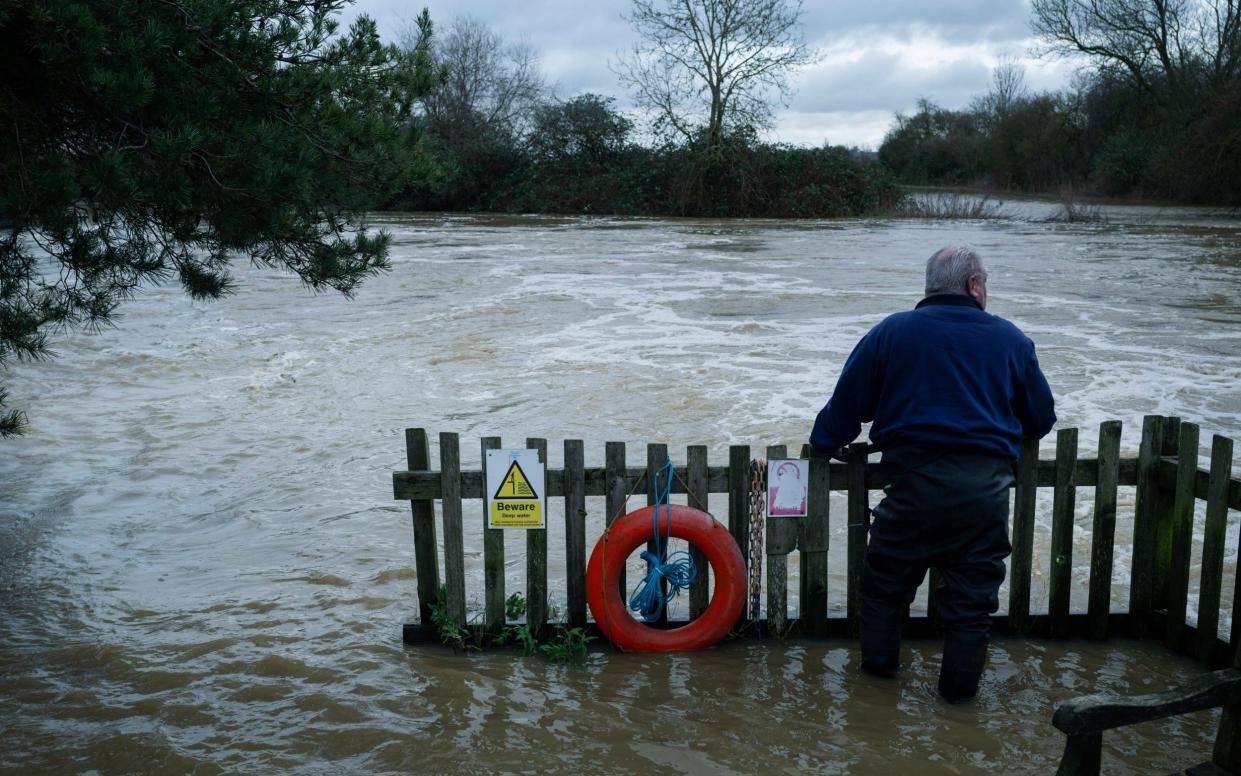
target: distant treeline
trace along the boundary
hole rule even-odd
[[[617,111],[611,98],[588,93],[567,101],[550,100],[531,48],[508,44],[482,22],[462,16],[432,38],[429,22],[405,41],[407,50],[428,53],[439,77],[415,111],[418,168],[390,206],[418,210],[469,210],[675,216],[840,217],[894,209],[901,198],[898,184],[968,186],[1007,190],[1054,191],[1066,188],[1108,196],[1136,196],[1241,206],[1241,3],[1161,3],[1156,0],[1031,0],[1031,27],[1046,52],[1072,56],[1085,63],[1068,91],[1032,94],[1025,88],[1023,68],[1009,57],[993,71],[993,87],[964,110],[948,110],[922,99],[913,115],[897,115],[877,154],[838,147],[805,148],[761,141],[756,128],[768,125],[771,113],[754,100],[719,116],[712,102],[711,123],[641,79],[639,93],[659,116],[640,143],[632,119]]]
[[[1069,186],[1108,196],[1138,196],[1241,206],[1241,4],[1201,2],[1160,3],[1154,0],[1031,0],[1031,25],[1045,53],[1071,56],[1089,65],[1079,70],[1072,89],[1057,93],[1027,94],[1021,68],[1009,59],[994,71],[993,89],[966,110],[945,110],[923,100],[914,116],[898,116],[879,151],[881,161],[905,183],[982,185],[1004,189],[1043,190]]]
[[[422,144],[429,174],[404,189],[391,207],[412,210],[464,210],[629,215],[732,217],[835,217],[854,216],[893,206],[901,196],[894,177],[870,158],[844,148],[808,148],[761,142],[753,131],[731,132],[722,144],[670,143],[653,147],[635,142],[632,122],[614,108],[612,99],[589,93],[567,101],[535,107],[530,125],[517,132],[511,125],[485,122],[480,114],[471,121],[440,121],[430,113]]]
[[[982,106],[953,112],[923,100],[914,116],[900,116],[879,150],[880,161],[905,184],[964,185],[1011,190],[1043,191],[1066,187],[1108,196],[1139,196],[1235,206],[1241,202],[1241,92],[1213,104],[1180,106],[1175,109],[1155,106],[1132,86],[1118,80],[1100,79],[1076,91],[1020,97],[1001,111]]]
[[[1099,76],[1071,91],[1027,95],[1010,65],[996,70],[997,88],[964,110],[947,110],[923,99],[914,115],[898,115],[877,154],[839,147],[810,148],[762,142],[753,130],[732,131],[721,145],[678,142],[651,146],[636,141],[633,121],[615,109],[612,98],[591,94],[531,107],[523,121],[488,121],[483,113],[465,110],[451,119],[431,112],[423,117],[419,175],[388,204],[393,209],[712,217],[845,217],[892,210],[901,198],[900,184],[958,186],[1041,192],[1070,189],[1106,196],[1134,196],[1241,206],[1241,91],[1219,101],[1161,104],[1123,79]]]

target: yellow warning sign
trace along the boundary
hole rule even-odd
[[[492,500],[491,505],[490,528],[543,528],[542,501]]]
[[[536,529],[544,528],[543,490],[545,474],[544,466],[535,450],[487,450],[487,460],[488,527],[493,528]]]
[[[514,460],[508,470],[494,494],[492,499],[530,499],[535,501],[538,497],[518,462]]]

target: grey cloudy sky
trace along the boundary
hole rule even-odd
[[[795,91],[787,107],[776,107],[773,139],[815,146],[824,143],[878,147],[896,111],[910,112],[922,96],[948,108],[961,108],[989,88],[992,67],[1005,55],[1018,57],[1026,67],[1026,84],[1034,90],[1057,89],[1067,86],[1073,63],[1031,57],[1028,0],[807,0],[803,18],[805,38],[823,57],[790,77]],[[539,52],[542,71],[560,99],[590,91],[616,97],[620,107],[627,108],[630,99],[607,64],[631,48],[637,38],[623,17],[630,0],[531,0],[522,3],[499,0],[461,0],[406,3],[399,0],[358,0],[345,19],[364,12],[377,20],[383,37],[394,40],[425,5],[436,23],[445,27],[456,15],[469,15],[484,21],[508,40],[525,42]]]

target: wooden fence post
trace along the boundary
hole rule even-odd
[[[1144,417],[1143,428],[1136,473],[1136,493],[1130,583],[1130,622],[1133,635],[1143,638],[1149,634],[1149,620],[1154,607],[1156,532],[1156,513],[1159,497],[1158,472],[1164,419],[1159,416],[1149,415]]]
[[[1213,435],[1203,543],[1198,616],[1196,657],[1205,663],[1210,663],[1217,640],[1224,547],[1228,507],[1228,492],[1231,476],[1233,444],[1230,439],[1217,435]]]
[[[767,619],[770,633],[780,638],[785,635],[787,628],[787,592],[788,588],[787,577],[788,555],[796,547],[797,527],[793,519],[774,517],[768,513],[766,518],[765,549],[767,564]],[[783,445],[767,447],[767,481],[772,477],[771,462],[787,458],[787,448]]]
[[[587,623],[586,579],[585,480],[584,445],[583,440],[564,440],[564,495],[566,554],[567,623],[571,627],[585,627]]]
[[[1225,705],[1221,716],[1214,745],[1212,762],[1230,774],[1241,773],[1241,704]],[[1237,649],[1237,643],[1234,636],[1234,641],[1230,646],[1235,650],[1231,668],[1241,670],[1241,649]],[[1236,633],[1236,620],[1234,619],[1234,634]],[[1237,577],[1241,581],[1241,573]],[[1236,608],[1234,600],[1234,613]]]
[[[1175,503],[1175,489],[1162,486],[1162,477],[1157,469],[1156,477],[1158,485],[1155,498],[1154,531],[1156,546],[1154,558],[1154,574],[1152,608],[1156,610],[1168,608],[1171,589],[1172,559],[1172,543]],[[1181,419],[1176,417],[1165,417],[1159,450],[1161,458],[1177,456]],[[1162,461],[1158,468],[1163,469]]]
[[[851,635],[856,636],[859,628],[858,614],[863,563],[867,542],[868,494],[866,480],[866,470],[868,445],[864,443],[853,443],[848,446],[847,480],[848,494],[847,579],[847,610],[848,630]]]
[[[809,474],[807,516],[801,520],[798,540],[800,567],[800,618],[803,630],[807,635],[823,637],[827,635],[828,589],[828,556],[830,537],[829,525],[830,509],[830,460],[825,457],[809,458]]]
[[[1229,773],[1241,773],[1241,704],[1225,706],[1220,720],[1213,752],[1213,763]],[[1227,493],[1231,485],[1230,480],[1232,440],[1225,440],[1227,453],[1225,457],[1229,462],[1227,466],[1220,466],[1220,477],[1215,478],[1217,453],[1222,454],[1224,445],[1218,442],[1220,437],[1216,437],[1217,443],[1213,446],[1211,478],[1208,489],[1208,510],[1222,510],[1226,514],[1228,507]],[[1231,666],[1235,669],[1241,669],[1241,619],[1238,605],[1241,601],[1241,573],[1236,573],[1234,583],[1233,613],[1229,648],[1232,654]]]
[[[1180,424],[1176,479],[1171,524],[1169,556],[1169,585],[1166,638],[1168,647],[1178,653],[1185,652],[1184,632],[1188,594],[1192,539],[1195,507],[1194,487],[1198,468],[1198,447],[1199,429],[1196,424],[1186,422]]]
[[[692,445],[687,447],[687,500],[690,506],[709,513],[708,450],[705,445]],[[698,618],[705,611],[709,604],[709,580],[710,568],[705,554],[696,545],[690,544],[690,555],[697,571],[689,590],[690,611],[689,616],[691,621]]]
[[[503,629],[506,623],[505,596],[504,530],[489,528],[489,513],[486,489],[487,479],[487,451],[501,448],[501,439],[497,437],[484,437],[481,442],[483,496],[482,503],[485,592],[485,622],[487,630],[495,634]]]
[[[649,443],[647,447],[647,505],[651,506],[655,504],[657,497],[656,489],[663,487],[657,475],[668,459],[668,448],[666,444],[654,443]],[[668,623],[668,614],[667,607],[663,607],[655,624],[660,625]],[[658,555],[660,549],[653,538],[647,542],[647,550]],[[666,598],[668,594],[668,582],[661,577],[660,582],[660,594]],[[670,474],[669,480],[673,479]]]
[[[1030,594],[1032,570],[1033,542],[1037,488],[1038,439],[1027,437],[1022,439],[1019,459],[1017,463],[1011,541],[1013,547],[1010,564],[1009,611],[1009,627],[1012,634],[1023,634],[1028,631],[1030,623]]]
[[[526,531],[526,572],[527,624],[535,637],[540,639],[545,635],[548,616],[547,556],[547,528],[541,529],[530,529]],[[537,451],[539,461],[544,464],[544,476],[540,491],[544,496],[545,505],[547,492],[546,484],[547,440],[540,438],[527,438],[526,447]]]
[[[1119,471],[1119,448],[1122,430],[1121,421],[1106,421],[1100,425],[1099,433],[1097,478],[1092,535],[1092,547],[1088,615],[1088,634],[1091,639],[1107,639],[1114,554],[1115,525]]]
[[[605,486],[606,490],[605,507],[605,526],[611,526],[614,521],[622,515],[626,505],[629,492],[626,468],[626,447],[624,442],[606,442],[605,447]],[[620,571],[619,584],[622,600],[625,600],[626,582],[626,571],[623,567]]]
[[[439,574],[433,500],[429,499],[410,500],[414,543],[415,567],[417,578],[417,592],[419,603],[419,622],[424,625],[431,624],[431,602],[437,602],[439,589]],[[407,468],[411,471],[426,471],[430,469],[429,439],[426,430],[421,428],[405,429],[405,439],[407,451]]]
[[[1052,638],[1067,638],[1069,624],[1072,558],[1072,545],[1076,489],[1075,474],[1078,444],[1078,430],[1073,427],[1059,430],[1057,437],[1057,450],[1055,464],[1055,480],[1049,587],[1049,631]]]
[[[461,493],[459,439],[457,433],[441,432],[440,437],[441,501],[444,536],[446,603],[450,617],[460,626],[466,623],[464,568],[463,519]]]
[[[740,550],[748,574],[750,563],[750,449],[748,445],[732,445],[729,452],[728,487],[729,495],[729,529]],[[749,622],[749,605],[750,597],[747,591],[745,604],[737,623],[738,631]]]

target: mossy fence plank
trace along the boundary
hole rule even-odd
[[[688,505],[709,513],[708,450],[705,445],[692,445],[687,447],[686,483]],[[705,554],[695,545],[691,544],[689,551],[697,573],[689,587],[690,607],[690,620],[696,619],[709,605],[709,580],[711,571]]]
[[[526,584],[527,622],[533,635],[540,638],[545,634],[548,617],[548,550],[547,531],[546,527],[541,529],[531,529],[526,531]],[[547,461],[547,440],[542,438],[526,438],[526,448],[536,450],[539,461],[544,464],[545,477],[543,485],[546,493],[547,485],[546,467]]]
[[[605,444],[605,478],[606,482],[605,505],[605,526],[609,526],[625,512],[629,489],[626,472],[626,443],[612,441]],[[621,568],[619,585],[622,591],[626,589],[626,570]]]
[[[664,466],[668,458],[668,445],[659,443],[652,443],[647,446],[646,490],[648,506],[654,505],[659,497],[657,491],[662,491],[666,485],[671,491],[671,485],[677,484],[676,478],[669,475],[663,477],[659,476],[660,469]],[[668,613],[666,607],[660,610],[659,616],[655,621],[656,626],[665,625],[668,621]],[[647,549],[652,553],[658,555],[661,549],[652,538],[647,544]],[[659,581],[660,585],[660,594],[666,597],[668,593],[668,582],[661,577]],[[665,529],[660,527],[661,533]]]
[[[827,636],[829,596],[828,595],[830,532],[830,464],[827,458],[810,458],[809,465],[807,516],[799,523],[798,545],[800,553],[800,619],[804,634],[816,636]]]
[[[567,598],[567,622],[570,627],[584,627],[587,622],[586,581],[586,514],[584,476],[584,443],[580,440],[564,440],[565,488],[564,509],[566,552]]]
[[[729,451],[729,458],[727,487],[729,510],[729,530],[737,544],[748,573],[750,552],[750,448],[746,445],[731,445]],[[738,619],[736,630],[740,631],[749,621],[748,602]]]
[[[774,517],[767,514],[765,528],[765,550],[767,598],[767,615],[768,625],[773,635],[782,637],[787,633],[788,613],[788,556],[796,548],[797,527],[791,518]],[[771,461],[787,458],[787,447],[783,445],[767,447],[766,454],[768,483],[771,476]]]
[[[1096,639],[1106,639],[1111,596],[1117,503],[1117,488],[1119,480],[1120,446],[1122,427],[1121,421],[1106,421],[1100,425],[1098,449],[1098,472],[1094,506],[1088,611],[1091,623],[1089,637]]]
[[[442,494],[441,508],[444,531],[444,553],[446,600],[447,611],[452,620],[459,625],[464,625],[466,620],[462,500],[460,494],[460,467],[459,438],[456,433],[444,432],[440,434],[440,473]]]
[[[426,625],[431,623],[431,604],[437,601],[439,588],[439,566],[437,556],[437,542],[433,498],[410,500],[412,525],[414,540],[415,569],[417,569],[417,592],[419,604],[419,622]],[[408,470],[430,473],[430,459],[429,440],[424,428],[405,429]]]
[[[506,622],[504,560],[504,530],[489,528],[489,518],[488,503],[486,499],[481,499],[482,506],[485,596],[485,622],[488,630],[494,633],[502,630]],[[487,451],[501,449],[501,439],[497,437],[486,437],[481,440],[481,464],[484,483],[487,475]]]
[[[1030,615],[1030,592],[1033,556],[1033,543],[1037,489],[1038,439],[1026,438],[1022,442],[1016,470],[1011,543],[1013,548],[1010,563],[1009,613],[1010,625],[1015,633],[1023,633],[1027,629]]]
[[[1141,637],[1148,635],[1151,615],[1153,610],[1156,539],[1156,512],[1159,488],[1158,469],[1163,429],[1163,417],[1149,415],[1144,417],[1143,430],[1138,458],[1131,560],[1129,613],[1133,616],[1134,635]]]
[[[1173,525],[1175,521],[1175,487],[1168,488],[1161,485],[1156,489],[1155,508],[1155,539],[1154,568],[1152,591],[1152,607],[1156,610],[1166,610],[1169,605],[1169,596],[1171,589]],[[1160,443],[1160,456],[1175,458],[1179,444],[1181,418],[1165,416]]]
[[[1205,663],[1211,659],[1217,639],[1224,558],[1224,543],[1227,524],[1227,489],[1231,475],[1233,444],[1230,439],[1215,434],[1212,441],[1212,449],[1202,551],[1195,657]]]
[[[861,442],[849,445],[847,459],[848,502],[847,523],[847,585],[846,598],[847,616],[851,633],[856,633],[864,555],[867,544],[869,509],[866,476],[867,452],[869,446]]]
[[[1185,651],[1184,634],[1188,596],[1195,500],[1193,494],[1194,474],[1197,468],[1199,429],[1196,424],[1185,422],[1180,424],[1178,445],[1179,459],[1177,483],[1173,496],[1173,505],[1169,547],[1167,620],[1166,639],[1168,647],[1177,652]]]
[[[1075,427],[1058,431],[1056,450],[1057,475],[1053,498],[1053,506],[1049,587],[1049,611],[1051,636],[1065,639],[1068,635],[1068,618],[1070,611],[1070,602],[1073,534],[1076,488],[1074,477],[1078,445],[1078,431]]]

